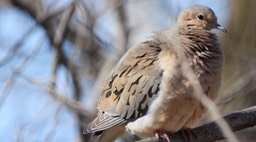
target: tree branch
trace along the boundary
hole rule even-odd
[[[238,131],[247,128],[256,126],[256,106],[255,106],[239,111],[224,116],[224,120],[229,124],[230,128],[234,131]],[[224,137],[221,130],[218,125],[214,122],[212,122],[192,129],[194,136],[194,141],[197,142],[210,142],[218,140],[224,139]],[[180,132],[174,133],[169,135],[171,141],[180,142],[185,142],[189,140],[182,135],[184,135],[183,133],[179,131]],[[162,137],[160,137],[160,139],[155,138],[151,138],[138,141],[139,142],[166,142],[166,140]]]

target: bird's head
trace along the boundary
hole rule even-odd
[[[214,12],[211,8],[204,6],[195,6],[188,8],[181,12],[178,18],[178,20],[177,22],[179,26],[185,26],[190,28],[193,29],[193,28],[198,29],[203,29],[207,30],[218,29],[226,33],[227,31],[226,29],[219,24],[218,25],[217,18]]]

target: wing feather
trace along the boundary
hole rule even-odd
[[[159,90],[159,87],[163,70],[158,67],[158,56],[161,51],[161,47],[162,43],[157,40],[153,40],[146,42],[142,43],[132,48],[127,52],[116,66],[112,71],[111,75],[107,79],[103,87],[103,92],[99,99],[98,110],[99,108],[99,113],[98,117],[93,120],[85,129],[85,133],[92,131],[101,131],[112,127],[118,125],[123,124],[142,116],[146,114],[150,104],[157,95]]]

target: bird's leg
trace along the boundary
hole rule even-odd
[[[189,141],[187,142],[193,142],[195,137],[195,135],[192,129],[187,127],[184,128],[183,127],[180,131],[183,137]],[[158,130],[155,132],[155,135],[159,140],[161,136],[162,137],[168,142],[171,142],[170,136],[168,136],[174,133],[171,132],[162,130]]]
[[[179,131],[181,132],[183,137],[185,138],[189,138],[188,139],[189,142],[193,142],[195,137],[195,133],[194,132],[191,128],[186,127],[184,128],[183,128]]]
[[[163,136],[167,142],[171,142],[169,135],[173,133],[167,131],[157,130],[155,133],[155,135],[159,140],[161,136]]]

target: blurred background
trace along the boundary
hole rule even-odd
[[[0,142],[88,142],[88,135],[82,135],[83,128],[96,114],[97,99],[101,92],[100,87],[102,82],[115,64],[130,47],[149,38],[153,31],[171,27],[175,21],[180,11],[189,6],[199,4],[211,7],[217,15],[219,23],[228,29],[228,34],[223,34],[218,31],[213,31],[219,36],[225,55],[225,63],[222,88],[217,103],[222,113],[227,114],[256,104],[256,17],[256,0],[181,0],[73,0],[0,0]],[[250,128],[236,133],[242,142],[256,142],[256,129]],[[119,141],[130,141],[134,136],[126,136]]]

